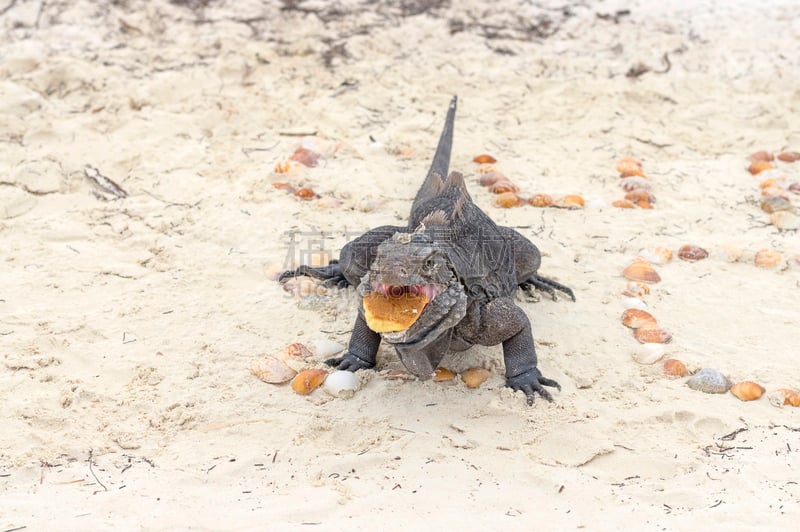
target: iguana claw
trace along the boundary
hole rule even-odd
[[[321,267],[312,267],[304,265],[299,266],[297,269],[285,271],[279,276],[278,281],[282,283],[292,278],[300,276],[306,276],[322,280],[325,286],[335,286],[338,288],[346,288],[350,284],[344,276],[340,267],[338,261],[332,260],[327,266]]]
[[[349,352],[341,357],[332,358],[325,361],[326,364],[339,370],[354,372],[363,369],[369,369],[373,368],[375,364],[364,360]]]
[[[529,405],[533,404],[536,392],[549,402],[553,402],[553,398],[549,392],[542,387],[544,386],[555,387],[560,391],[561,387],[556,381],[543,377],[536,367],[524,373],[513,377],[508,377],[506,381],[506,385],[516,391],[521,391],[525,393]]]

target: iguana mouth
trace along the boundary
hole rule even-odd
[[[371,330],[381,333],[393,333],[407,330],[420,318],[427,307],[440,292],[441,288],[437,284],[413,285],[390,285],[376,281],[372,281],[371,286],[373,290],[363,296],[362,303],[365,318]]]
[[[433,283],[422,285],[390,285],[376,281],[371,282],[372,290],[384,296],[391,297],[398,297],[404,295],[418,296],[419,295],[425,296],[430,301],[443,290],[440,285]]]

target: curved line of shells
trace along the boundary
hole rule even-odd
[[[800,229],[800,215],[798,215],[798,207],[792,203],[792,196],[800,194],[800,182],[787,183],[788,179],[786,173],[776,166],[776,160],[785,163],[793,163],[800,160],[800,152],[790,151],[784,151],[775,156],[772,152],[761,150],[751,154],[748,158],[751,162],[748,169],[751,175],[758,180],[761,197],[759,204],[761,210],[769,215],[769,223],[781,231],[795,230]]]
[[[341,398],[350,398],[360,389],[360,380],[354,372],[337,370],[331,371],[314,367],[315,360],[324,360],[344,350],[345,346],[329,340],[320,340],[312,343],[310,347],[298,342],[289,345],[274,355],[266,356],[253,361],[250,367],[250,373],[264,382],[272,384],[283,384],[291,381],[291,389],[297,394],[308,395],[321,386],[330,396]],[[480,387],[492,374],[488,369],[477,367],[468,369],[457,375],[467,387],[472,389]],[[450,382],[455,380],[457,374],[445,367],[440,367],[435,370],[432,381],[437,382]],[[412,380],[414,376],[403,370],[389,370],[384,377],[390,380]]]
[[[662,360],[666,353],[665,344],[672,341],[672,334],[660,326],[656,318],[644,309],[646,305],[642,298],[650,293],[650,285],[661,281],[661,277],[646,256],[659,264],[665,264],[671,260],[673,255],[671,250],[662,245],[644,250],[622,271],[622,276],[631,281],[622,293],[625,309],[621,317],[622,324],[633,330],[633,335],[641,344],[633,351],[632,358],[640,364],[651,365]],[[734,383],[718,370],[711,368],[703,368],[698,371],[685,382],[690,389],[708,393],[725,393],[729,391],[743,402],[759,399],[766,391],[764,387],[754,381],[743,381]],[[788,388],[779,388],[770,393],[770,402],[779,406],[787,405],[800,407],[800,395],[796,390]],[[662,362],[663,373],[670,378],[681,378],[689,375],[689,371],[684,363],[676,358],[668,358]],[[704,259],[709,255],[707,251],[695,245],[686,245],[679,248],[678,255],[681,259],[692,262]],[[776,265],[775,252],[763,250],[756,254],[755,264],[764,267]],[[734,254],[737,261],[741,254]]]

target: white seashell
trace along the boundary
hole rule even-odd
[[[721,374],[718,370],[710,368],[703,368],[686,382],[691,389],[708,393],[725,393],[729,390],[733,383],[728,378]]]
[[[336,342],[326,339],[321,339],[312,342],[311,344],[316,357],[320,359],[326,359],[342,351],[346,347]]]
[[[631,357],[638,363],[643,364],[653,364],[659,360],[664,356],[666,350],[663,344],[655,343],[645,343],[638,346]]]
[[[647,178],[636,176],[630,176],[632,177],[623,178],[619,180],[621,187],[628,192],[639,189],[647,191],[651,191],[651,186],[650,182]]]
[[[759,182],[762,182],[769,179],[773,179],[781,181],[786,179],[786,175],[782,170],[775,168],[761,171],[754,176]]]
[[[639,256],[640,256],[653,264],[662,265],[668,263],[672,258],[672,251],[663,246],[652,246],[654,247],[647,248],[640,251]]]
[[[621,305],[625,310],[633,308],[641,310],[646,310],[647,306],[645,302],[638,298],[634,297],[622,296],[620,300]]]
[[[359,388],[359,379],[353,372],[347,371],[337,370],[328,375],[323,384],[323,388],[326,392],[335,397],[346,398],[352,397]]]
[[[789,211],[775,211],[770,216],[770,221],[775,227],[781,230],[795,230],[800,228],[800,217]]]
[[[605,200],[601,198],[596,198],[591,200],[586,203],[586,208],[593,209],[603,209],[608,207],[609,203]]]
[[[250,367],[250,372],[264,382],[276,384],[286,382],[292,379],[295,375],[296,371],[288,366],[284,361],[272,356],[267,356],[252,363]]]

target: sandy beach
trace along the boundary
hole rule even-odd
[[[800,151],[800,21],[794,1],[668,2],[386,1],[56,1],[0,0],[0,530],[353,530],[399,529],[526,530],[790,530],[800,516],[800,408],[782,404],[781,388],[800,390],[800,240],[797,229],[778,227],[763,206],[766,174],[751,175],[749,154]],[[250,375],[252,361],[299,343],[347,344],[359,301],[355,292],[296,282],[286,290],[274,277],[283,268],[333,259],[348,240],[379,224],[402,224],[429,165],[448,103],[455,93],[460,100],[450,169],[464,173],[471,196],[496,222],[515,228],[542,249],[541,273],[573,288],[578,301],[518,298],[533,326],[541,372],[561,383],[552,404],[506,389],[501,347],[476,347],[441,363],[456,373],[479,366],[492,372],[483,386],[390,378],[404,368],[392,350],[382,346],[375,371],[359,371],[360,389],[348,400],[317,390],[305,397]],[[704,394],[663,373],[663,361],[641,365],[632,358],[640,344],[619,317],[630,305],[622,272],[639,254],[658,246],[673,252],[641,303],[671,335],[664,358],[680,358],[691,373],[714,367],[734,382],[754,381],[766,389],[762,398],[745,403],[730,394]],[[584,208],[496,207],[472,157],[488,152],[523,194],[581,195]],[[655,199],[651,209],[613,207],[625,195],[616,165],[624,155],[640,160]],[[774,160],[769,175],[785,208],[798,212],[800,163]],[[300,145],[312,146],[322,156],[312,168],[288,160]],[[691,263],[677,256],[682,245],[702,246],[709,257]],[[779,254],[773,267],[755,265],[762,248]],[[324,369],[323,357],[313,353],[306,366]],[[291,192],[303,186],[314,195],[304,200]]]

